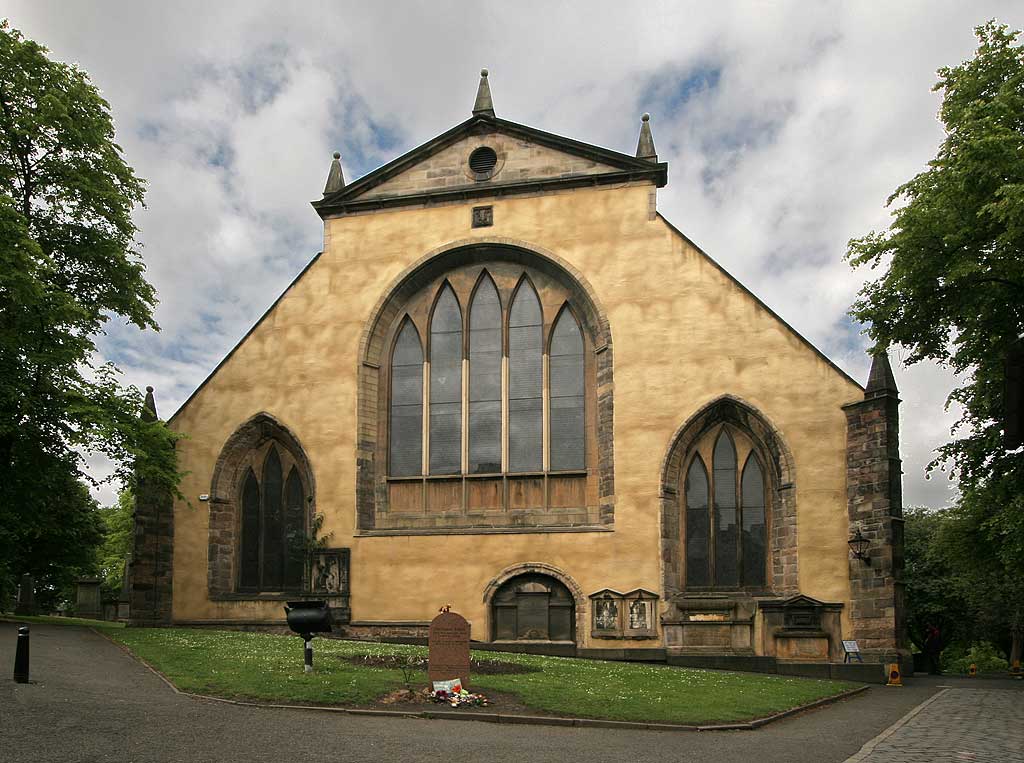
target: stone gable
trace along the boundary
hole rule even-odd
[[[470,136],[447,147],[360,195],[360,199],[384,198],[469,187],[495,186],[535,181],[548,180],[622,172],[620,168],[598,162],[591,159],[556,150],[520,138],[496,132]],[[493,149],[498,157],[493,174],[487,180],[477,180],[469,165],[469,157],[475,149],[486,146]]]

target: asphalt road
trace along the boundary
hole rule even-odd
[[[268,761],[296,763],[334,761],[426,761],[451,760],[500,762],[589,761],[754,761],[761,763],[801,761],[845,761],[867,742],[937,691],[935,681],[918,681],[903,688],[874,687],[856,697],[751,731],[711,732],[668,732],[522,726],[463,721],[365,717],[330,712],[249,707],[199,700],[177,694],[149,670],[92,630],[70,626],[31,625],[31,684],[14,684],[12,677],[17,625],[0,621],[0,761],[188,761]]]

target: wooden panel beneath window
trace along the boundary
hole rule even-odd
[[[466,480],[468,510],[473,511],[500,511],[503,507],[503,482],[501,478],[493,479],[472,479]]]
[[[418,514],[423,512],[423,485],[421,481],[411,481],[409,482],[393,482],[388,485],[390,512],[401,514]]]
[[[544,507],[544,482],[543,477],[511,477],[509,481],[509,509],[539,509]]]
[[[451,480],[430,480],[426,482],[427,504],[427,512],[434,513],[461,511],[462,505],[462,480],[460,478]]]
[[[586,506],[586,476],[549,477],[549,506],[553,508],[581,508]]]

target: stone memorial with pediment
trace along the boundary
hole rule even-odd
[[[450,612],[443,612],[434,618],[429,627],[428,642],[429,647],[428,658],[428,677],[431,682],[460,679],[464,687],[469,687],[470,671],[470,625],[460,614]]]

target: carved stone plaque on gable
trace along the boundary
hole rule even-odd
[[[464,687],[469,687],[470,669],[470,658],[469,651],[470,629],[469,623],[462,616],[452,612],[442,612],[430,623],[428,638],[429,651],[428,656],[428,677],[431,682],[449,680],[457,678],[461,680]]]

